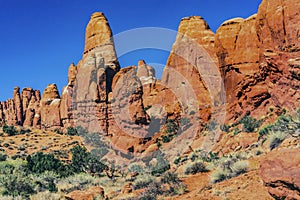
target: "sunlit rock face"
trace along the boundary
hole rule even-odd
[[[44,91],[41,100],[41,124],[43,129],[49,129],[54,130],[61,127],[61,126],[60,105],[61,101],[59,93],[56,85],[54,84],[50,84]]]

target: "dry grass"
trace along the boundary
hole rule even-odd
[[[54,132],[48,131],[37,130],[33,130],[29,133],[20,135],[10,136],[5,135],[0,136],[0,148],[4,153],[10,157],[14,155],[29,155],[38,152],[50,153],[57,152],[68,152],[74,146],[78,144],[83,146],[82,139],[78,136],[73,136],[61,135]],[[70,156],[65,156],[60,159],[62,160],[66,160],[70,159]]]

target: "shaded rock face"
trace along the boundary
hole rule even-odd
[[[73,64],[72,63],[69,67],[68,74],[68,85],[64,87],[62,93],[60,111],[61,119],[63,127],[73,127],[75,126],[73,112],[73,99],[74,87],[76,79],[76,76],[78,72],[77,66],[76,66]]]
[[[10,125],[32,126],[38,128],[40,128],[41,123],[40,118],[40,93],[38,90],[34,90],[30,88],[24,88],[20,94],[20,88],[16,87],[13,94],[13,98],[1,103],[0,110],[0,122]]]
[[[106,68],[105,70],[103,59],[98,63],[96,65],[97,59],[92,56],[86,58],[84,64],[79,68],[74,89],[73,104],[73,110],[75,118],[75,122],[77,126],[81,126],[88,129],[91,132],[97,132],[107,134],[106,128],[107,104],[106,77]]]
[[[59,93],[56,85],[54,84],[50,84],[44,91],[44,92],[41,99],[41,124],[43,129],[53,129],[53,130],[61,127],[61,126],[60,105],[61,101]]]
[[[142,97],[143,95],[143,89],[142,84],[137,74],[137,69],[134,65],[120,70],[115,76],[113,80],[112,87],[112,92],[110,96],[110,100],[109,129],[108,133],[112,134],[112,142],[115,147],[116,148],[124,153],[128,152],[135,153],[133,146],[138,146],[140,142],[145,138],[147,138],[148,132],[148,126],[151,120],[145,110]]]
[[[290,199],[288,200],[296,199],[300,199],[300,160],[299,149],[286,149],[275,152],[271,152],[266,159],[262,161],[261,168],[261,176],[270,194],[276,199]]]
[[[24,114],[25,118],[24,123],[23,125],[29,127],[41,128],[41,117],[40,102],[41,98],[40,91],[36,90],[37,91],[34,91],[30,88],[26,88],[28,89],[23,89],[22,95],[23,97],[23,108],[28,108],[24,110]],[[28,106],[26,106],[27,104],[28,102]]]

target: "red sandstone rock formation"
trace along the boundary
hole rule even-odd
[[[279,199],[300,199],[300,160],[299,149],[286,149],[270,153],[266,159],[262,161],[261,170],[261,175],[264,182],[267,187],[269,192],[274,198]]]
[[[53,130],[61,127],[61,126],[60,105],[61,101],[59,93],[56,85],[55,84],[51,84],[45,89],[41,99],[41,122],[42,128],[47,129],[51,129]]]

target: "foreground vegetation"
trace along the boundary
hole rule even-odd
[[[110,194],[110,198],[126,199],[156,199],[160,197],[168,196],[181,195],[187,192],[187,187],[182,181],[184,177],[193,176],[200,173],[204,173],[209,174],[211,185],[239,176],[252,170],[250,166],[249,159],[267,153],[277,148],[287,139],[300,137],[300,110],[296,114],[292,115],[285,114],[280,116],[273,123],[269,124],[263,123],[263,120],[258,120],[248,116],[243,117],[240,121],[234,124],[220,126],[224,133],[235,137],[242,132],[249,134],[254,132],[258,133],[257,143],[246,149],[239,149],[229,153],[220,155],[214,152],[206,152],[201,149],[196,149],[188,155],[179,155],[170,163],[163,154],[158,154],[154,157],[155,162],[141,163],[135,163],[128,166],[117,166],[113,163],[102,159],[108,152],[106,144],[100,140],[98,133],[89,133],[81,128],[75,129],[70,127],[65,134],[69,136],[81,136],[86,145],[93,147],[91,151],[80,145],[74,145],[69,151],[70,155],[70,159],[63,159],[54,153],[45,153],[39,152],[21,157],[12,155],[6,155],[4,150],[0,155],[0,185],[1,199],[63,199],[66,194],[76,190],[84,190],[92,186],[101,186],[105,188],[105,192]],[[30,134],[30,130],[17,128],[5,125],[2,129],[4,134],[8,137]],[[119,194],[128,183],[133,191],[139,191],[134,195],[131,193],[125,194],[120,198]],[[173,137],[173,132],[177,130],[174,121],[169,121],[166,132]],[[213,122],[207,125],[207,130],[212,131],[216,130],[219,125]],[[63,134],[58,131],[57,134]]]

